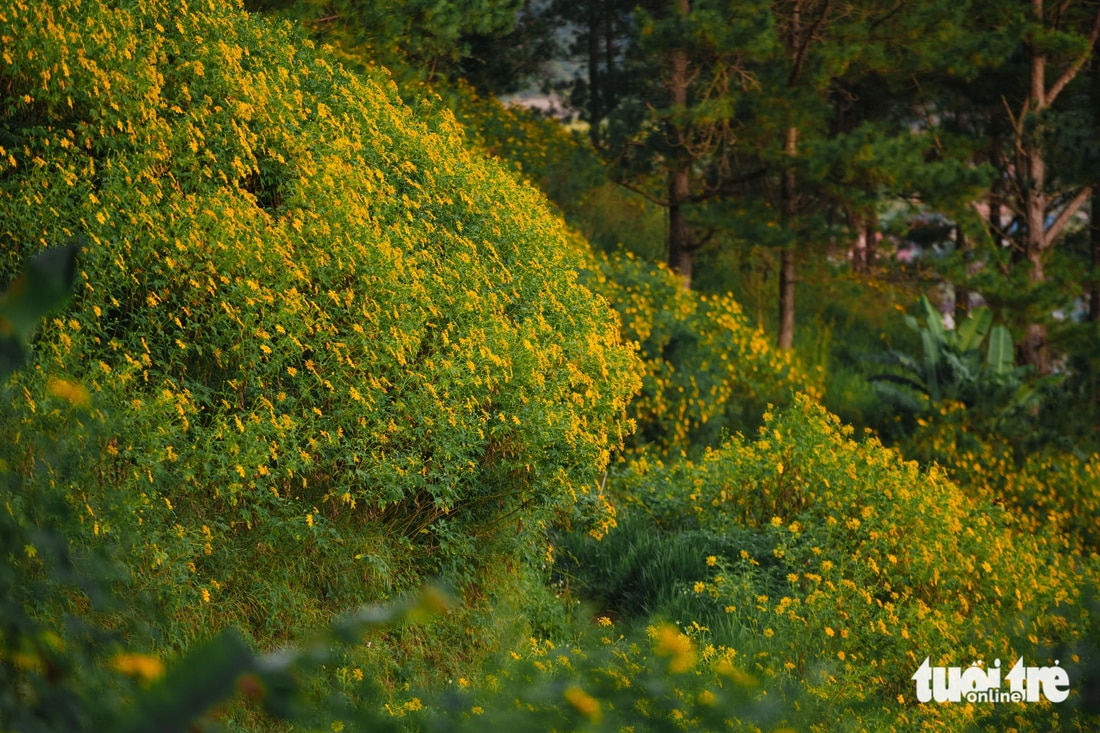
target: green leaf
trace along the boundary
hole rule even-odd
[[[938,376],[941,359],[941,353],[946,345],[945,333],[941,315],[932,305],[926,296],[922,295],[919,302],[920,309],[923,313],[927,328],[921,330],[922,341],[925,359],[925,371],[924,378],[928,388],[928,395],[933,402],[938,403],[941,399],[941,393]]]
[[[957,344],[960,351],[964,353],[972,350],[976,350],[989,331],[992,324],[992,312],[987,308],[980,308],[973,311],[957,328],[958,340]]]
[[[1007,376],[1014,364],[1014,355],[1012,339],[1009,331],[1004,325],[997,325],[991,331],[989,340],[986,363],[988,368],[997,376]]]
[[[13,334],[24,341],[29,339],[38,323],[51,312],[63,306],[69,300],[80,244],[75,242],[64,246],[46,250],[27,261],[23,272],[0,297],[0,333],[6,336]]]
[[[29,342],[36,327],[48,314],[65,305],[70,297],[80,243],[75,241],[63,246],[44,251],[27,261],[22,272],[0,297],[0,378],[22,367],[29,357]]]
[[[250,648],[235,631],[227,630],[214,639],[198,647],[189,653],[152,687],[139,696],[135,703],[132,715],[119,729],[122,733],[146,733],[151,730],[160,733],[182,733],[189,730],[195,720],[235,693],[237,680],[243,675],[257,670],[257,659]]]
[[[937,341],[934,332],[923,330],[921,334],[925,357],[925,372],[924,376],[927,387],[929,397],[934,403],[938,403],[941,397],[937,372],[940,361],[940,347],[943,341]]]
[[[945,332],[941,315],[930,302],[926,296],[922,295],[919,302],[928,330],[934,340],[937,352],[941,346],[945,343]]]
[[[927,393],[925,386],[920,382],[916,380],[897,375],[888,374],[870,376],[868,380],[877,387],[880,383],[885,382],[907,386],[919,394],[924,395]]]
[[[947,350],[942,353],[943,362],[951,369],[951,381],[945,385],[949,390],[949,396],[958,398],[963,386],[977,381],[978,375],[977,368],[979,364],[973,362],[969,359]]]

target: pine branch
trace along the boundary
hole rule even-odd
[[[1086,48],[1049,91],[1046,96],[1046,105],[1050,106],[1068,83],[1076,77],[1094,50],[1098,36],[1100,36],[1100,9],[1098,9]]]

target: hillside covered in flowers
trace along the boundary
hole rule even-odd
[[[436,89],[356,62],[348,47],[318,47],[301,26],[227,4],[169,0],[0,0],[0,432],[0,729],[5,731],[194,730],[1094,730],[1099,720],[1100,457],[1086,443],[1029,445],[1010,428],[1050,414],[1010,359],[993,361],[993,328],[962,323],[950,339],[935,316],[909,322],[927,345],[936,333],[960,364],[977,352],[982,386],[1019,396],[1017,412],[984,412],[983,394],[924,384],[915,409],[889,412],[869,381],[837,379],[821,314],[822,348],[779,349],[751,305],[754,289],[686,289],[681,275],[627,247],[602,246],[616,211],[639,223],[652,213],[600,178],[584,141],[555,122],[510,110],[462,85]],[[922,702],[915,676],[922,665],[1010,669],[1017,659],[1066,673],[1066,700],[988,702]],[[881,303],[904,301],[908,293],[879,284]],[[889,373],[896,384],[911,364],[897,356]]]

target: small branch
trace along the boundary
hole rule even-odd
[[[1030,104],[1030,95],[1026,96],[1023,104],[1023,108],[1019,116],[1014,114],[1006,97],[1002,95],[1002,102],[1004,106],[1014,133],[1017,148],[1021,147],[1019,141],[1022,137],[1023,133],[1022,126],[1022,120],[1027,111],[1027,109]]]
[[[312,23],[317,24],[328,22],[341,18],[341,14],[335,14],[326,17],[313,20]]]
[[[799,46],[795,51],[795,58],[792,65],[792,69],[788,77],[788,86],[794,86],[795,82],[800,74],[809,48],[816,34],[830,12],[830,0],[826,0],[820,14],[814,20],[807,32],[799,41]]]
[[[1065,206],[1054,221],[1046,231],[1041,249],[1048,249],[1058,237],[1060,233],[1085,202],[1092,195],[1092,186],[1086,186]]]
[[[1075,78],[1093,51],[1100,31],[1100,9],[1095,18],[1086,49],[1082,53],[1060,78],[1046,95],[1046,106],[1051,106],[1056,98],[1068,83]]]
[[[870,24],[869,30],[873,32],[882,24],[893,17],[904,7],[905,3],[903,2],[897,2],[894,7],[881,17]]]
[[[616,180],[615,183],[629,190],[642,196],[653,203],[666,208],[670,206],[669,202],[661,199],[633,185],[621,180]]]
[[[705,192],[689,197],[688,203],[701,203],[722,195],[726,194],[735,186],[755,180],[765,175],[768,171],[767,167],[761,167],[756,170],[740,176],[723,179],[715,186],[706,188]]]
[[[709,229],[705,235],[698,237],[689,249],[689,251],[694,252],[703,248],[708,242],[712,240],[716,232],[716,229]]]

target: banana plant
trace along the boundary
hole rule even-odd
[[[917,308],[919,317],[906,315],[906,324],[921,335],[922,352],[917,358],[896,349],[868,357],[872,361],[892,368],[870,378],[881,396],[908,412],[920,414],[945,401],[955,401],[1003,415],[1034,404],[1035,389],[1025,381],[1028,370],[1015,364],[1014,347],[1009,329],[1002,325],[994,325],[992,312],[987,308],[976,309],[952,331],[946,328],[941,315],[923,294]]]

